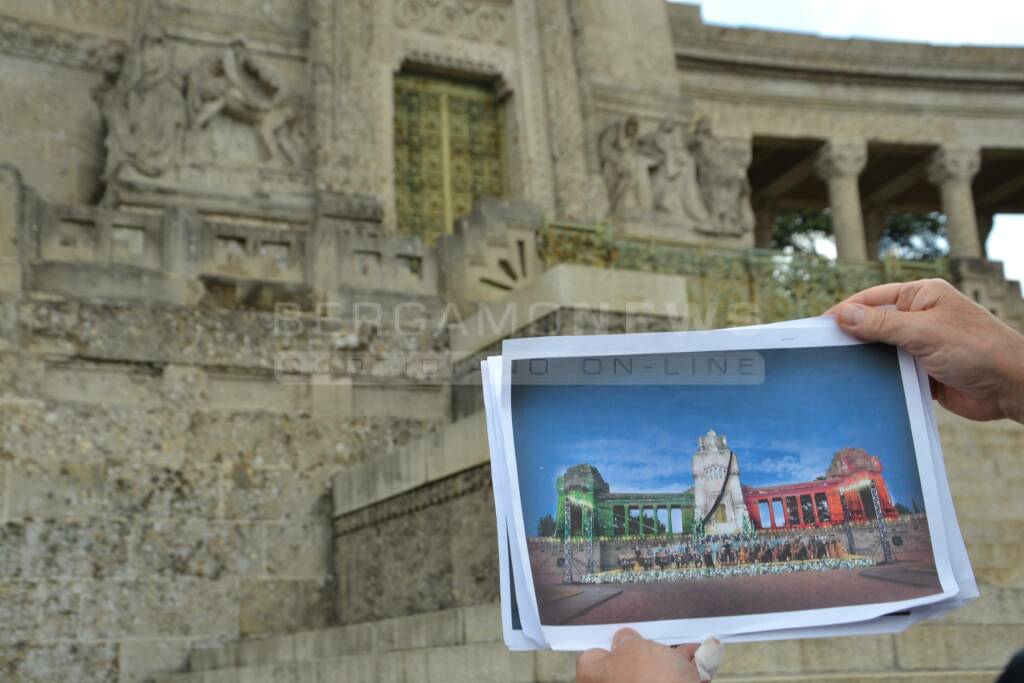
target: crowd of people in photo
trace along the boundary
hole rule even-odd
[[[638,543],[630,552],[618,553],[619,568],[625,571],[677,568],[707,568],[781,562],[820,560],[829,558],[842,559],[850,554],[844,543],[835,535],[804,531],[782,533],[776,531],[753,534],[714,535],[672,543],[664,543],[642,546]]]

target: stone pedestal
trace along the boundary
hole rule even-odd
[[[815,167],[820,178],[827,183],[839,261],[862,262],[867,260],[864,226],[858,186],[858,176],[863,169],[867,158],[866,144],[861,141],[829,141],[820,151]]]
[[[941,196],[943,211],[947,218],[947,231],[950,248],[950,256],[956,258],[980,258],[982,254],[974,203],[970,183],[980,167],[980,154],[976,148],[966,147],[943,147],[935,152],[930,161],[927,173],[929,181],[938,186]]]

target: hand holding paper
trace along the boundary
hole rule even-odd
[[[934,397],[947,409],[969,419],[984,420],[1007,418],[1024,421],[1024,338],[981,306],[969,299],[944,280],[935,279],[904,283],[891,283],[864,290],[826,312],[835,315],[841,328],[860,339],[900,345],[914,355],[932,380]]]

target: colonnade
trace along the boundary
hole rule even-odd
[[[877,252],[877,245],[888,214],[879,207],[864,207],[857,182],[868,161],[868,146],[864,140],[828,140],[818,151],[814,159],[814,172],[827,185],[837,249],[838,260],[849,262],[864,262]],[[980,149],[972,146],[949,145],[936,149],[927,160],[924,175],[928,182],[936,186],[941,198],[941,211],[947,216],[947,231],[951,258],[983,258],[983,247],[971,184],[980,167]],[[769,207],[761,207],[758,212],[759,239],[763,241],[774,217],[774,211]],[[909,180],[916,182],[920,176],[912,178],[908,175]]]

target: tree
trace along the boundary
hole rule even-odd
[[[897,502],[895,505],[895,508],[900,515],[905,515],[911,513],[910,509],[902,503]]]
[[[556,523],[552,516],[549,514],[541,518],[538,523],[537,532],[539,537],[550,537],[555,535],[556,527]]]
[[[888,216],[879,241],[879,257],[891,256],[905,260],[934,260],[948,254],[948,245],[946,239],[946,217],[937,211],[926,214],[895,213]],[[803,209],[789,211],[778,214],[773,225],[771,247],[777,249],[791,248],[804,253],[816,253],[816,240],[832,237],[834,232],[830,210]]]

